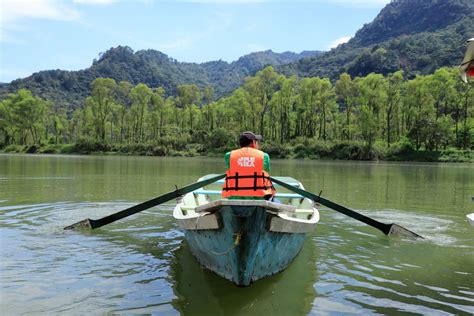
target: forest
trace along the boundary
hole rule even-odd
[[[471,161],[474,141],[474,90],[472,84],[465,84],[459,79],[457,68],[441,68],[432,74],[406,79],[402,70],[386,75],[371,73],[366,76],[353,78],[345,72],[333,83],[327,78],[312,77],[308,78],[288,77],[277,72],[270,66],[249,77],[229,96],[215,100],[213,88],[209,86],[203,89],[193,84],[176,85],[176,96],[167,96],[164,87],[150,87],[142,83],[134,85],[126,81],[117,82],[109,78],[97,78],[91,84],[91,92],[81,107],[69,112],[62,107],[35,96],[26,89],[18,89],[0,103],[0,149],[6,152],[75,153],[88,153],[97,152],[165,156],[182,156],[219,155],[236,147],[238,134],[246,130],[252,130],[264,136],[263,149],[273,157],[320,158],[369,160],[380,159],[394,160]]]

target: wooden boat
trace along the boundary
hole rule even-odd
[[[474,226],[474,213],[469,213],[471,214],[467,214],[466,217],[467,220],[470,225]],[[474,196],[471,197],[473,198],[471,198],[474,203]]]
[[[175,208],[173,214],[180,228],[184,230],[186,240],[192,253],[203,266],[239,286],[247,286],[252,282],[277,273],[285,269],[297,255],[303,246],[306,233],[312,231],[319,220],[319,213],[312,201],[297,194],[286,192],[282,188],[278,188],[276,196],[282,203],[276,203],[264,200],[230,200],[221,198],[221,190],[223,179],[211,185],[184,195]],[[302,184],[293,178],[287,177],[276,177],[282,181],[303,189]],[[208,175],[199,179],[200,182],[215,175]]]

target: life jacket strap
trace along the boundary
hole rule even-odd
[[[226,187],[222,189],[225,191],[230,191],[249,190],[258,190],[262,189],[263,190],[267,190],[273,188],[273,186],[260,186],[254,187],[256,186],[251,186],[249,187]]]
[[[225,180],[225,187],[222,189],[225,191],[231,191],[248,190],[252,190],[254,191],[264,189],[262,190],[274,189],[273,183],[271,186],[257,186],[257,179],[264,179],[270,180],[269,176],[265,176],[265,173],[261,172],[263,173],[259,176],[255,171],[253,175],[240,175],[240,177],[237,171],[234,176],[227,176]],[[238,185],[238,181],[239,177],[241,179],[254,179],[254,182],[252,187],[239,187]],[[229,187],[228,182],[228,180],[232,180],[233,178],[235,181],[235,187]]]
[[[227,176],[226,179],[234,179],[238,180],[238,178],[243,179],[247,179],[252,178],[252,179],[256,177],[258,180],[259,178],[266,179],[270,179],[270,177],[263,175],[265,174],[260,175],[256,175],[256,173],[253,174],[255,175],[238,175],[238,173],[236,173],[236,176]]]

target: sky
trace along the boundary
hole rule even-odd
[[[7,83],[15,79],[26,77],[35,72],[52,69],[78,70],[90,67],[93,60],[108,49],[119,45],[128,46],[134,50],[151,49],[158,50],[179,61],[199,63],[219,59],[231,62],[248,53],[270,49],[276,52],[314,50],[325,51],[347,41],[366,23],[370,23],[390,0],[307,0],[303,1],[261,0],[184,0],[180,1],[160,0],[72,0],[68,1],[52,0],[0,0],[0,82]]]

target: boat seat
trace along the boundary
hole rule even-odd
[[[188,206],[182,205],[179,207],[183,210],[188,211],[192,211],[190,210],[194,211],[196,207],[197,206]]]
[[[211,212],[219,209],[225,206],[233,206],[244,207],[248,206],[253,207],[251,206],[261,207],[271,211],[279,212],[283,212],[294,213],[296,209],[294,206],[277,203],[272,202],[265,200],[233,200],[221,199],[216,201],[203,205],[196,207],[195,212],[199,213],[202,212]]]
[[[186,194],[183,197],[182,209],[189,207],[195,208],[197,206],[196,199],[194,195]]]
[[[196,199],[198,207],[200,205],[202,205],[207,204],[209,201],[207,196],[202,194],[197,194],[199,195],[193,195]]]
[[[192,192],[195,195],[221,195],[221,191],[219,190],[197,190]],[[304,198],[304,197],[298,194],[292,193],[278,193],[278,191],[275,195],[276,198],[300,198],[298,199]]]
[[[311,209],[298,209],[298,208],[294,211],[297,213],[298,213],[305,214],[303,213],[312,214],[313,212],[313,210]]]

